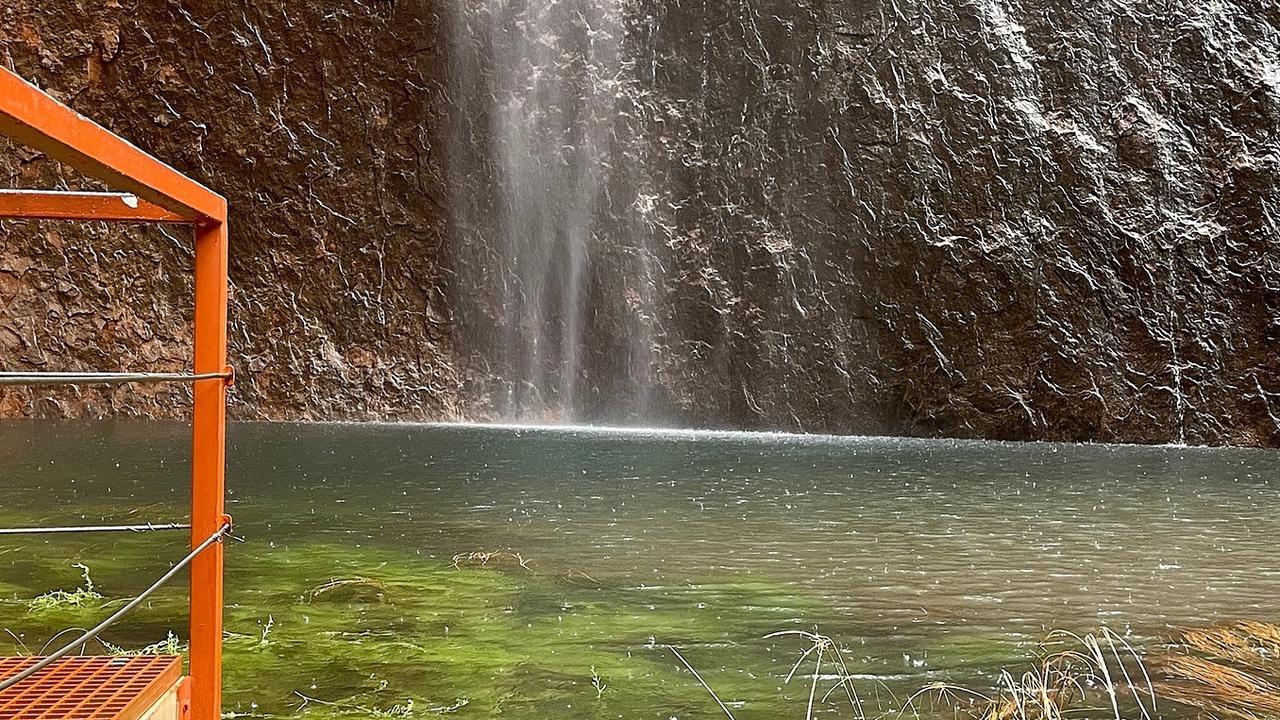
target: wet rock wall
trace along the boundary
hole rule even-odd
[[[1280,5],[1250,2],[888,2],[667,3],[653,24],[654,92],[648,108],[669,190],[663,376],[674,400],[694,417],[738,426],[1021,439],[1271,444],[1277,442],[1277,249],[1280,212]]]
[[[85,114],[228,197],[231,213],[231,352],[239,373],[230,408],[235,417],[285,419],[451,418],[460,413],[439,253],[445,238],[441,207],[439,120],[443,113],[434,15],[424,3],[384,0],[276,3],[253,0],[105,2],[17,0],[0,7],[0,61]],[[6,222],[0,229],[0,359],[10,369],[180,369],[189,360],[191,242],[179,230]],[[104,391],[0,391],[0,414],[26,416],[182,416],[188,411],[181,388]],[[93,188],[80,177],[20,147],[0,145],[0,173],[6,186]]]
[[[648,393],[642,421],[763,429],[1029,439],[1280,444],[1278,219],[1280,215],[1280,10],[1274,3],[1014,0],[955,2],[770,0],[651,2],[628,4],[628,73],[618,107],[639,143],[626,149],[645,170],[647,267],[654,267]],[[450,94],[447,24],[431,7],[401,0],[344,3],[146,2],[131,6],[19,2],[0,10],[1,61],[229,196],[233,207],[234,352],[242,369],[235,406],[241,418],[485,418],[493,416],[502,367],[491,350],[504,307],[476,291],[449,212],[447,113],[479,113]],[[191,262],[182,241],[154,231],[6,224],[0,234],[0,354],[10,367],[178,365],[185,354],[187,288],[175,281]],[[580,419],[609,419],[617,397],[635,397],[634,383],[612,382],[624,334],[636,332],[625,305],[613,300],[590,317],[583,372],[590,381]],[[174,397],[115,393],[47,401],[25,393],[0,392],[0,410],[9,415],[174,414]],[[636,243],[605,239],[588,272],[593,288],[607,288],[634,265]],[[11,185],[78,184],[37,157],[6,151],[0,161]]]

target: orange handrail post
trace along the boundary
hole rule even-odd
[[[113,188],[116,192],[44,191],[24,189],[0,190],[0,217],[193,224],[195,243],[193,374],[227,373],[227,307],[229,297],[227,203],[224,198],[57,101],[4,67],[0,67],[0,132]],[[216,542],[192,561],[190,575],[190,642],[191,720],[219,720],[221,711],[223,576],[223,547]],[[224,511],[225,470],[226,388],[230,381],[222,377],[194,380],[191,522],[193,550],[231,521]]]
[[[193,561],[190,576],[190,662],[193,720],[219,720],[221,712],[221,667],[223,620],[223,547],[219,542]],[[216,378],[195,382],[194,387],[191,518],[193,548],[228,521],[224,513],[225,463],[225,380]],[[222,372],[226,367],[228,284],[228,232],[224,215],[221,222],[197,226],[195,236],[194,373]]]

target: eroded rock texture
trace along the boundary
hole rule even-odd
[[[1276,346],[1280,297],[1280,5],[1254,2],[886,2],[669,3],[656,23],[656,119],[675,204],[667,300],[666,379],[692,414],[739,425],[1015,438],[1264,443],[1280,441]]]
[[[1280,364],[1271,351],[1280,327],[1280,10],[1274,2],[1019,1],[630,0],[617,104],[623,154],[644,172],[609,169],[591,258],[575,417],[754,428],[1035,439],[1280,444]],[[509,307],[483,284],[500,239],[485,230],[493,180],[489,111],[445,77],[468,54],[455,25],[415,2],[143,2],[137,7],[20,0],[0,10],[1,60],[226,194],[237,209],[233,266],[241,416],[486,418],[495,414],[518,361],[499,352]],[[77,366],[175,364],[184,352],[186,291],[173,281],[190,263],[183,242],[157,234],[5,225],[0,247],[0,355],[24,368],[71,355]],[[165,398],[118,395],[51,406],[7,393],[5,414],[171,413]],[[44,160],[6,152],[3,166],[18,185],[46,184],[59,176]],[[617,411],[636,397],[635,334],[652,346],[641,411]],[[613,290],[639,266],[653,269],[651,283],[621,294]],[[643,233],[619,235],[620,210],[640,207]],[[472,205],[470,217],[445,219],[458,202]],[[444,181],[448,143],[456,164]]]
[[[17,0],[0,6],[0,62],[132,141],[227,196],[231,207],[232,351],[239,374],[231,408],[238,417],[307,418],[456,417],[456,388],[438,255],[443,242],[438,131],[442,110],[435,18],[422,3],[222,0],[115,2]],[[0,358],[9,369],[179,369],[189,360],[190,244],[185,232],[6,222],[0,232]],[[89,393],[0,391],[0,414],[41,416],[123,414],[182,416],[188,411],[179,389],[124,389]],[[92,187],[43,158],[6,144],[0,157],[4,185],[30,187]]]
[[[659,268],[653,414],[696,424],[817,431],[1094,440],[1276,443],[1280,390],[1271,344],[1276,334],[1280,147],[1280,11],[1275,3],[1057,2],[1053,0],[954,2],[729,1],[632,3],[627,30],[630,70],[621,112],[647,139],[604,189],[613,201],[640,167],[655,190],[653,265]],[[618,304],[585,344],[592,389],[605,388],[630,328]],[[600,221],[588,288],[607,299],[612,271],[642,248],[613,236]],[[594,404],[573,408],[583,419],[611,418],[619,396],[606,394]]]

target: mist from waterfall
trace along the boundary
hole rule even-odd
[[[448,121],[452,232],[463,249],[456,263],[461,299],[466,306],[462,336],[480,365],[476,371],[501,418],[548,422],[600,419],[627,421],[643,417],[649,392],[655,288],[646,175],[628,99],[635,82],[628,58],[621,0],[489,0],[479,3],[451,3],[451,113]]]

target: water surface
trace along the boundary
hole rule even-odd
[[[803,717],[808,681],[781,682],[806,645],[793,637],[763,639],[774,630],[816,629],[839,640],[863,694],[885,702],[937,679],[989,687],[999,667],[1024,663],[1050,629],[1089,632],[1105,625],[1150,648],[1173,627],[1241,618],[1280,618],[1280,571],[1271,557],[1280,529],[1280,495],[1272,481],[1280,456],[1276,452],[751,435],[395,425],[252,425],[234,425],[229,436],[229,507],[246,542],[228,548],[227,711],[250,716],[609,718],[711,718],[724,716],[665,645],[675,645],[743,718]],[[170,520],[186,514],[188,432],[183,426],[135,422],[85,423],[8,422],[0,426],[0,522],[11,525]],[[184,539],[169,534],[0,539],[0,629],[0,652],[35,651],[62,627],[91,625],[182,555]],[[185,590],[175,586],[106,636],[113,645],[133,649],[184,632]],[[77,563],[86,565],[101,599],[76,607],[33,609],[30,600],[49,591],[84,586]]]

